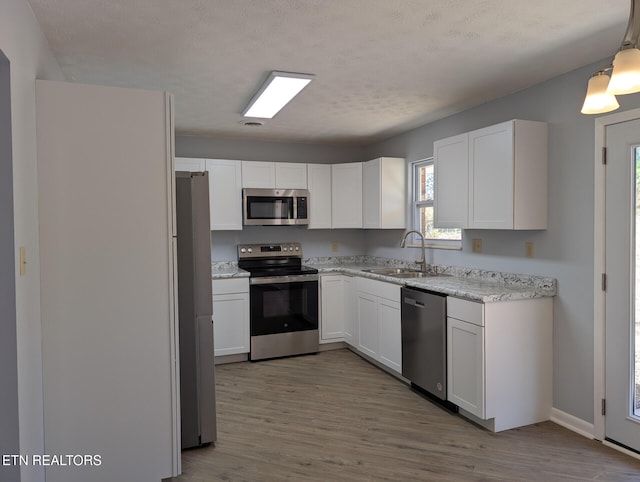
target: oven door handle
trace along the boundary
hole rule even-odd
[[[266,277],[250,278],[250,285],[275,284],[291,283],[296,282],[319,281],[319,274],[308,274],[306,275],[290,275],[280,276]]]

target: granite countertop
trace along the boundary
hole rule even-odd
[[[338,273],[378,280],[405,286],[426,289],[469,300],[486,303],[549,297],[556,296],[556,280],[551,278],[448,266],[428,265],[428,270],[433,276],[409,279],[371,273],[363,270],[385,267],[395,267],[415,269],[415,264],[406,261],[364,256],[352,256],[348,257],[320,258],[304,259],[303,264],[319,269],[319,274]],[[248,272],[238,268],[237,262],[214,262],[212,266],[212,279],[248,277]]]
[[[219,279],[238,278],[245,278],[250,276],[250,272],[238,268],[238,263],[234,261],[227,262],[212,262],[212,279],[215,280]]]

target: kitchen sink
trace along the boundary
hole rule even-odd
[[[400,278],[417,278],[430,277],[437,276],[437,274],[427,273],[416,271],[405,271],[407,272],[402,272],[391,275],[392,276]]]
[[[383,268],[365,269],[361,271],[372,273],[372,274],[376,274],[395,277],[400,278],[420,278],[427,277],[440,276],[436,273],[427,273],[407,268],[388,268]]]
[[[408,273],[422,273],[418,271],[405,268],[396,268],[386,267],[384,268],[364,269],[363,271],[381,275],[386,275],[390,276]]]

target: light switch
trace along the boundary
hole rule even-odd
[[[26,263],[27,265],[26,256],[26,250],[25,246],[21,246],[19,250],[20,258],[20,276],[22,276],[26,275]]]
[[[472,239],[472,252],[477,253],[481,253],[482,251],[482,240],[480,239]]]
[[[332,242],[331,247],[332,252],[338,252],[339,248],[338,247],[338,243],[336,242]]]

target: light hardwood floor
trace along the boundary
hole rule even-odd
[[[218,441],[214,446],[183,451],[183,475],[172,480],[176,482],[212,481],[518,481],[640,481],[640,462],[549,422],[494,434],[440,408],[413,391],[406,385],[347,350],[338,350],[313,355],[252,363],[244,362],[216,367],[217,385]]]

